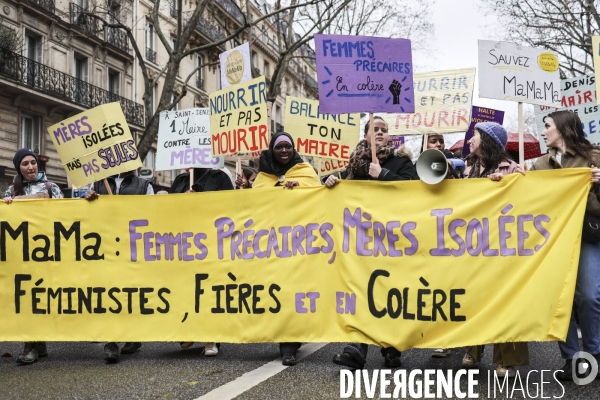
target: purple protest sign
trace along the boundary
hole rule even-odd
[[[389,138],[393,143],[396,149],[397,149],[404,145],[405,141],[405,140],[404,136],[394,136],[390,135]]]
[[[337,114],[363,112],[415,113],[411,42],[407,39],[393,39],[362,36],[330,35],[314,34],[315,41],[320,111],[327,114]]]
[[[463,149],[462,153],[464,157],[470,154],[470,148],[468,142],[473,136],[474,127],[477,123],[482,122],[495,122],[503,125],[504,111],[497,110],[483,107],[473,106],[472,109],[470,126],[465,135],[465,139],[463,145]]]

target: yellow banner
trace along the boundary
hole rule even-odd
[[[343,181],[331,190],[324,187],[287,189],[273,188],[160,196],[105,196],[93,202],[71,199],[26,200],[0,206],[0,341],[161,341],[252,342],[364,342],[404,349],[413,347],[434,348],[511,341],[551,341],[564,339],[570,317],[579,256],[582,220],[589,186],[589,169],[566,169],[505,176],[499,184],[486,179],[446,180],[433,187],[418,181],[396,182]]]
[[[268,149],[269,143],[268,117],[266,103],[266,85],[264,75],[258,78],[225,88],[209,95],[210,109],[210,131],[213,157],[228,155],[251,153]]]
[[[389,135],[432,134],[438,134],[458,132],[465,132],[469,129],[474,84],[475,68],[466,69],[430,72],[414,75],[415,102],[415,114],[381,114],[388,124]]]
[[[352,149],[360,141],[360,114],[321,114],[319,110],[319,101],[302,98],[287,96],[286,103],[285,130],[296,140],[295,146],[298,153],[302,155],[348,161]]]
[[[81,187],[115,174],[130,171],[142,167],[140,158],[126,120],[119,103],[115,102],[96,107],[85,111],[48,128],[48,132],[70,179],[74,186]]]

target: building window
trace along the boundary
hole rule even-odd
[[[108,91],[113,94],[119,96],[120,94],[120,73],[116,71],[110,70],[109,69],[108,78]]]
[[[155,161],[155,150],[151,149],[150,149],[147,154],[144,160],[144,168],[154,169]]]
[[[281,125],[281,109],[278,105],[276,106],[275,119],[277,124]]]
[[[25,115],[21,115],[21,146],[33,150],[35,154],[40,154],[41,150],[40,146],[41,144],[41,117]]]
[[[258,58],[257,53],[253,51],[251,61],[252,59],[252,65],[254,68],[258,68]]]
[[[154,32],[153,25],[148,21],[146,21],[145,35],[146,49],[146,59],[156,64],[156,53],[154,45]]]
[[[86,57],[75,55],[75,63],[74,67],[75,77],[79,80],[86,82],[88,82],[88,58]]]
[[[201,55],[197,55],[196,58],[196,67],[198,68],[196,72],[196,85],[198,89],[204,90],[204,83],[203,68],[202,66],[204,62],[203,60],[203,56]]]
[[[265,61],[264,63],[264,67],[263,74],[265,77],[269,78],[270,74],[270,68],[269,63]]]
[[[171,101],[172,104],[177,98],[177,95],[176,94],[172,94]],[[177,104],[176,102],[171,110],[175,111],[179,109],[178,107],[178,103]]]

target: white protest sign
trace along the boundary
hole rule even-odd
[[[545,117],[550,113],[557,110],[569,110],[577,113],[581,120],[584,133],[587,139],[593,143],[600,143],[600,107],[596,102],[596,80],[594,75],[585,75],[561,80],[561,107],[559,108],[544,106],[535,106],[535,116],[537,131],[539,135],[544,129]],[[547,151],[544,141],[540,139],[540,147],[543,154]]]
[[[221,80],[222,88],[224,88],[243,82],[253,79],[252,77],[249,42],[244,44],[219,54],[220,62]]]
[[[506,42],[479,40],[478,59],[479,71],[479,97],[506,100],[549,106],[560,107],[560,85],[559,62],[556,54],[550,51],[528,47]]]
[[[193,108],[184,110],[170,111],[164,111],[160,113],[160,119],[157,143],[156,170],[168,170],[190,168],[224,168],[224,157],[213,158],[211,154],[210,119],[209,109],[205,108]]]

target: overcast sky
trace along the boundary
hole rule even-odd
[[[418,51],[413,51],[415,72],[422,72],[478,67],[478,39],[502,40],[503,28],[498,24],[496,15],[485,15],[480,0],[439,0],[433,8],[432,20],[435,27],[435,34],[431,39],[430,45],[434,56]],[[476,75],[473,105],[492,108],[505,111],[505,127],[507,120],[517,121],[517,102],[478,98],[478,75]],[[446,142],[452,143],[457,139],[449,134]],[[534,107],[529,104],[524,107]]]

